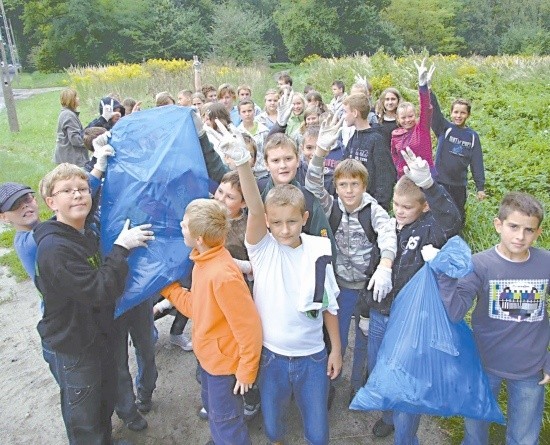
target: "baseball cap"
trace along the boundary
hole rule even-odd
[[[33,193],[33,191],[30,187],[17,183],[11,182],[7,182],[0,185],[0,214],[10,210],[16,200],[25,195],[29,193]]]

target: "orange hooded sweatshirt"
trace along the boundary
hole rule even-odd
[[[193,349],[202,367],[211,375],[229,375],[234,374],[241,383],[252,384],[255,380],[258,372],[262,343],[262,332],[260,319],[248,287],[245,282],[243,276],[225,247],[221,245],[200,253],[194,248],[189,257],[195,264],[192,274],[192,284],[190,292],[175,282],[161,290],[162,296],[168,299],[180,312],[193,320],[192,331]]]

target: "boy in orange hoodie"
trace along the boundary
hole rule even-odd
[[[192,274],[192,285],[190,291],[175,283],[168,286],[161,292],[181,313],[193,319],[193,348],[202,368],[201,383],[202,389],[201,393],[203,405],[208,412],[211,434],[215,445],[235,443],[246,445],[251,443],[243,413],[243,400],[241,395],[249,390],[256,378],[258,370],[262,344],[262,332],[260,319],[249,290],[241,272],[224,245],[229,226],[227,210],[218,201],[207,199],[196,199],[188,205],[181,225],[185,244],[193,249],[190,255],[195,264]]]

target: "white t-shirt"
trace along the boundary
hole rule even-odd
[[[305,356],[319,352],[325,347],[322,330],[323,318],[321,313],[314,319],[309,318],[305,313],[297,311],[297,298],[299,294],[304,280],[315,280],[310,271],[306,274],[302,269],[302,257],[304,253],[303,244],[296,248],[279,244],[269,232],[256,246],[245,242],[254,273],[254,285],[253,296],[262,322],[263,334],[263,345],[275,353],[287,356]],[[338,308],[335,294],[329,296],[328,310],[335,315]]]

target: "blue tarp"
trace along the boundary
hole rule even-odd
[[[156,293],[168,284],[188,274],[192,265],[188,257],[190,250],[183,242],[180,225],[187,204],[194,199],[208,197],[208,178],[196,131],[193,122],[190,108],[177,106],[164,106],[134,113],[120,120],[113,129],[110,143],[116,151],[116,157],[110,158],[101,197],[101,250],[104,255],[110,251],[127,218],[131,219],[131,226],[150,223],[155,234],[155,240],[150,242],[147,248],[132,249],[129,259],[130,270],[124,293],[117,302],[115,318]]]

